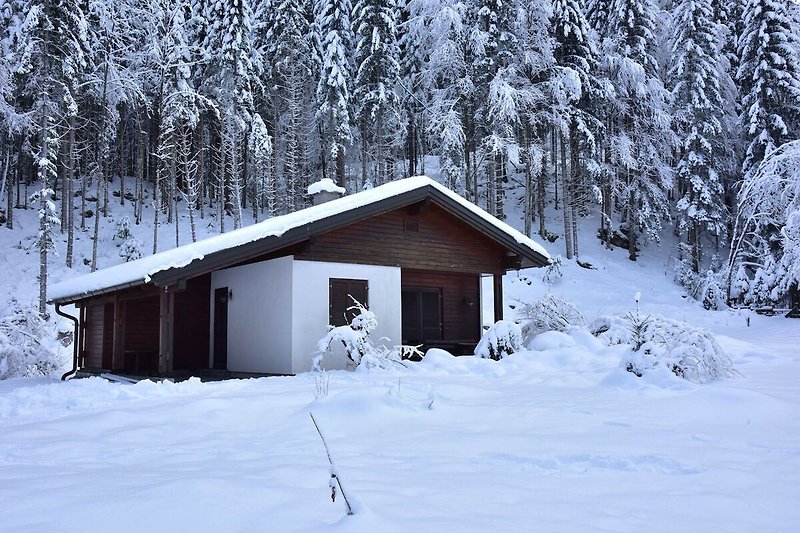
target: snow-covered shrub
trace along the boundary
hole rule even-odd
[[[520,350],[522,345],[522,331],[519,325],[511,321],[501,320],[492,325],[489,329],[481,338],[475,349],[475,355],[482,358],[488,358],[494,360],[499,360]]]
[[[133,237],[130,227],[130,221],[128,217],[123,217],[115,222],[114,230],[113,241],[121,243]]]
[[[15,377],[32,377],[49,375],[60,369],[64,363],[63,358],[47,345],[55,343],[53,330],[45,320],[41,318],[35,306],[26,306],[21,304],[15,299],[10,299],[7,314],[0,319],[0,380]]]
[[[744,266],[740,264],[737,269],[736,273],[732,278],[730,293],[730,298],[732,302],[738,303],[742,303],[750,290],[750,280]]]
[[[113,239],[119,248],[119,255],[127,262],[143,257],[142,248],[144,247],[142,242],[134,238],[130,228],[130,221],[128,217],[123,217],[115,223],[115,227]]]
[[[123,242],[121,246],[120,245],[119,256],[122,257],[127,262],[142,258],[143,254],[142,250],[143,244],[141,241],[131,238]]]
[[[727,304],[725,289],[724,273],[710,269],[703,273],[694,273],[687,255],[684,259],[680,260],[676,268],[675,281],[684,287],[690,296],[702,303],[703,307],[708,310],[712,309],[717,310],[725,308]],[[683,253],[689,254],[688,245],[681,243]]]
[[[527,342],[538,334],[548,331],[566,331],[569,327],[583,324],[585,319],[575,306],[547,292],[542,298],[531,304],[526,304],[519,308],[518,317],[524,322],[522,328],[523,339]]]
[[[349,325],[340,326],[331,328],[327,335],[317,342],[317,353],[313,360],[312,371],[321,370],[321,361],[325,354],[332,350],[332,346],[340,342],[344,347],[346,355],[355,366],[368,369],[377,368],[387,368],[399,365],[403,366],[401,359],[401,350],[374,346],[369,336],[377,327],[378,323],[376,315],[353,298],[354,305],[347,309],[358,311]]]
[[[629,344],[632,348],[623,361],[626,370],[640,377],[650,371],[658,369],[667,369],[677,376],[695,383],[704,383],[733,375],[735,370],[729,357],[707,329],[697,328],[685,322],[670,319],[660,315],[650,315],[644,316],[630,312],[622,317],[618,315],[601,317],[591,324],[590,329],[593,334],[611,344]]]
[[[555,257],[545,271],[543,278],[544,283],[549,286],[557,283],[563,278],[563,262],[560,255]]]
[[[699,299],[702,303],[703,307],[708,310],[712,309],[717,310],[723,309],[727,306],[724,286],[724,282],[718,273],[708,270],[703,277],[700,287]]]

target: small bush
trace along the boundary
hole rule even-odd
[[[346,354],[353,366],[370,369],[377,368],[387,368],[406,365],[402,364],[401,349],[388,349],[384,347],[374,347],[369,335],[377,328],[378,323],[376,315],[353,298],[354,304],[347,310],[354,310],[358,312],[349,325],[334,327],[317,344],[317,352],[312,364],[312,371],[322,370],[321,361],[325,354],[330,352],[337,341],[342,343]]]
[[[51,375],[62,367],[64,363],[64,359],[47,345],[50,344],[57,345],[52,326],[39,316],[37,309],[32,305],[26,306],[22,305],[15,299],[10,299],[8,313],[0,319],[0,379],[6,379],[16,377],[34,377]]]
[[[563,262],[560,255],[555,257],[545,271],[543,278],[544,283],[549,286],[556,284],[561,281],[563,274]]]
[[[590,327],[593,334],[611,344],[631,344],[631,351],[623,362],[626,370],[640,377],[652,370],[666,368],[677,376],[695,383],[704,383],[734,375],[736,372],[730,359],[708,330],[694,327],[687,323],[667,318],[660,315],[648,315],[644,317],[637,313],[630,312],[624,316],[609,316],[598,319]]]
[[[490,327],[480,340],[475,349],[475,355],[482,358],[488,358],[494,360],[499,360],[512,354],[520,350],[522,345],[522,331],[518,324],[511,321],[504,320],[500,320]]]
[[[585,324],[585,319],[575,306],[547,292],[546,295],[532,304],[526,304],[519,308],[518,317],[524,321],[522,332],[525,343],[537,335],[547,331],[557,331],[564,332],[572,326]]]

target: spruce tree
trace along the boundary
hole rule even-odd
[[[357,104],[357,116],[360,126],[362,149],[362,187],[370,177],[368,170],[374,160],[374,178],[378,185],[392,178],[393,173],[391,153],[392,147],[389,141],[391,128],[399,126],[399,99],[395,90],[400,70],[396,26],[397,9],[395,0],[358,0],[354,7],[353,27],[357,41],[354,55],[356,72],[353,93],[354,100]]]
[[[352,104],[350,95],[352,46],[354,38],[350,22],[352,8],[349,0],[317,0],[315,8],[316,19],[322,41],[321,70],[317,87],[317,117],[321,127],[325,133],[326,144],[324,157],[330,157],[335,164],[336,183],[340,186],[345,187],[345,151],[352,141],[350,126]]]
[[[681,196],[676,206],[680,228],[687,233],[687,243],[691,249],[691,263],[693,272],[700,273],[702,238],[706,232],[717,236],[724,230],[725,222],[721,163],[726,152],[731,152],[724,128],[724,110],[725,104],[720,77],[726,74],[720,63],[720,30],[714,19],[710,0],[683,0],[676,9],[672,53],[673,63],[670,70],[674,108],[675,126],[680,139],[679,160],[677,166],[678,189]]]
[[[798,138],[800,134],[800,61],[797,35],[790,19],[787,2],[780,0],[748,0],[745,10],[744,25],[738,48],[740,60],[737,76],[742,98],[742,122],[744,126],[747,148],[742,170],[746,178],[754,171],[767,154],[785,142]]]

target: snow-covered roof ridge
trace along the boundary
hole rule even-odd
[[[262,222],[126,263],[110,267],[54,284],[49,290],[49,301],[68,301],[118,288],[139,285],[149,282],[154,275],[173,268],[182,268],[211,254],[270,237],[278,237],[290,230],[395,196],[425,187],[432,187],[525,247],[549,260],[549,255],[542,246],[512,227],[489,214],[482,209],[427,176],[416,176],[395,181],[364,191],[284,215],[271,218]]]
[[[346,193],[346,189],[337,185],[331,178],[323,178],[313,183],[308,186],[307,191],[308,195],[314,195],[323,192],[329,192],[342,194],[342,195]]]

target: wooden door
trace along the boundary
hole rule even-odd
[[[227,369],[227,350],[228,328],[228,299],[229,291],[227,287],[223,287],[215,290],[214,295],[214,361],[213,368],[221,370]]]
[[[415,345],[442,339],[442,306],[441,289],[429,288],[404,288],[401,293],[402,309],[402,336],[404,344]]]

